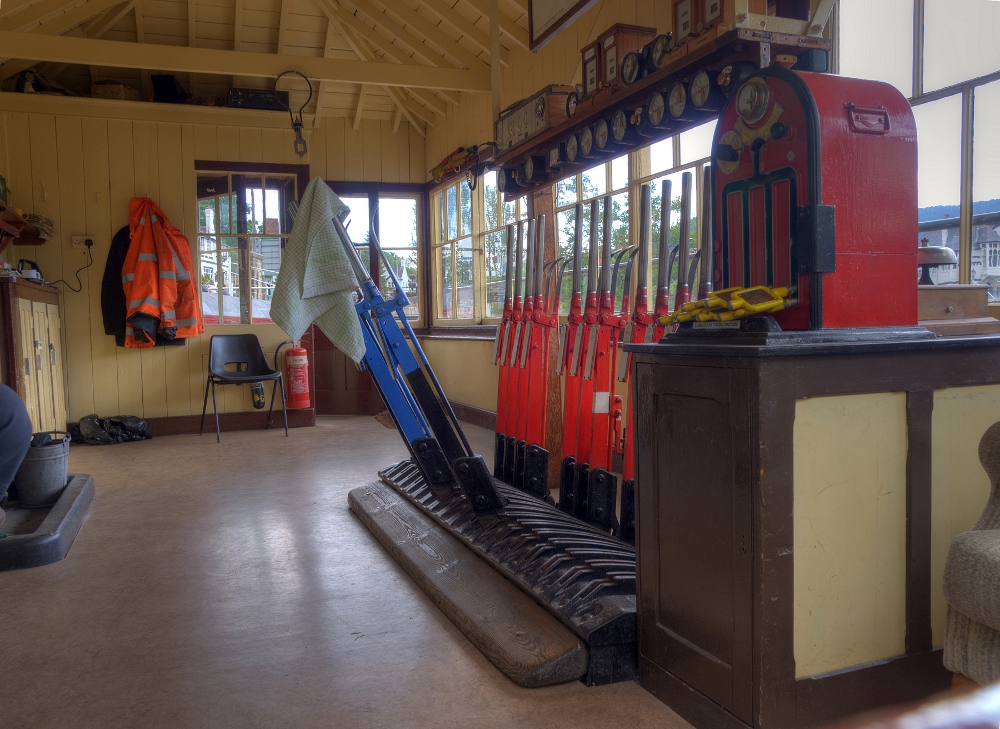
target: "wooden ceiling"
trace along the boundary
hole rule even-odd
[[[276,71],[294,68],[313,78],[314,96],[305,113],[351,118],[356,128],[362,119],[392,120],[396,130],[404,119],[420,131],[442,120],[449,104],[458,104],[461,90],[489,92],[490,46],[489,0],[3,0],[0,18],[0,80],[8,91],[19,73],[33,67],[46,79],[74,94],[89,95],[91,82],[112,78],[141,90],[144,98],[152,98],[149,74],[158,71],[173,73],[195,99],[217,98],[224,104],[228,86],[271,88]],[[528,46],[527,0],[499,0],[500,64],[507,65],[511,48]],[[280,87],[291,91],[293,107],[306,100],[305,82],[283,82]]]

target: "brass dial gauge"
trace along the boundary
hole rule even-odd
[[[571,134],[567,139],[564,146],[566,158],[568,162],[572,163],[576,161],[578,153],[578,140],[576,134]]]
[[[655,127],[659,127],[664,123],[665,105],[664,94],[657,92],[651,97],[647,104],[647,119],[650,125]]]
[[[604,150],[607,146],[609,138],[609,128],[607,120],[601,119],[596,124],[594,132],[594,140],[596,145],[599,150]]]
[[[591,157],[593,150],[593,132],[590,127],[586,127],[579,133],[579,152],[585,157]]]
[[[641,66],[641,58],[638,53],[630,52],[625,57],[622,63],[621,74],[622,79],[627,86],[634,83],[639,77]]]
[[[770,101],[768,85],[763,78],[756,77],[747,81],[737,92],[736,104],[738,113],[745,123],[754,124],[760,121],[766,113]]]
[[[668,92],[668,110],[671,116],[679,119],[684,115],[684,111],[687,104],[687,93],[683,84],[679,82],[675,82],[670,88]]]
[[[578,103],[578,95],[575,91],[568,94],[566,104],[566,108],[567,116],[570,117],[574,116],[576,112]]]
[[[711,80],[707,71],[701,69],[693,78],[690,85],[690,94],[692,105],[699,109],[705,106],[707,102],[712,89]]]
[[[648,64],[652,70],[657,70],[661,68],[664,62],[664,58],[669,54],[672,49],[672,34],[668,34],[658,35],[652,42],[648,59]]]
[[[614,141],[621,143],[625,138],[628,127],[628,118],[625,110],[619,109],[612,117],[611,131]]]
[[[524,179],[531,182],[534,178],[535,170],[535,164],[533,156],[529,156],[524,163]]]

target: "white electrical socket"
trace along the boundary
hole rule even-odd
[[[73,248],[83,249],[87,248],[86,241],[89,240],[93,243],[93,236],[85,235],[81,236],[72,236],[71,239]]]

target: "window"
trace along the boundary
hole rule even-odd
[[[497,186],[496,173],[492,171],[482,176],[475,190],[470,189],[466,181],[456,182],[433,193],[431,198],[432,236],[431,264],[434,274],[434,321],[441,324],[472,324],[493,323],[502,316],[506,263],[505,225],[527,218],[527,203],[524,197],[505,203]]]
[[[341,200],[351,210],[345,220],[345,226],[363,261],[367,262],[369,274],[386,297],[394,291],[393,276],[398,282],[410,303],[405,309],[407,319],[415,326],[423,326],[422,314],[424,305],[423,266],[421,248],[424,226],[423,212],[424,196],[423,185],[337,182],[327,182]],[[374,232],[391,270],[392,276],[370,244]]]
[[[958,271],[942,266],[937,282],[988,283],[1000,295],[1000,285],[992,268],[992,242],[1000,225],[1000,168],[994,163],[1000,149],[989,126],[1000,106],[1000,51],[994,39],[1000,23],[1000,2],[965,0],[837,0],[837,68],[843,75],[889,81],[909,98],[917,124],[919,142],[918,202],[919,238],[956,249],[959,259]],[[899,32],[885,33],[885,27]]]
[[[298,198],[298,175],[293,165],[289,173],[258,173],[228,169],[201,170],[197,174],[199,268],[203,319],[206,324],[248,324],[271,323],[270,306],[284,247],[292,225],[287,205]],[[196,162],[196,169],[203,167]]]

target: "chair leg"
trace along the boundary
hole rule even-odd
[[[269,429],[272,424],[272,416],[273,406],[278,380],[274,380],[274,385],[272,389],[272,395],[269,406],[268,415],[266,423],[265,429]]]
[[[207,379],[203,405],[203,412],[202,414],[199,435],[203,435],[205,415],[206,415],[208,394],[209,394],[210,379]]]
[[[283,384],[283,380],[279,378],[278,383],[281,394],[282,406],[283,413],[285,429],[285,434],[288,438],[288,424],[284,390]]]
[[[215,414],[216,427],[217,433],[217,442],[221,444],[221,436],[218,413],[217,406],[215,387],[215,383],[216,382],[212,381],[212,392],[213,406]]]

